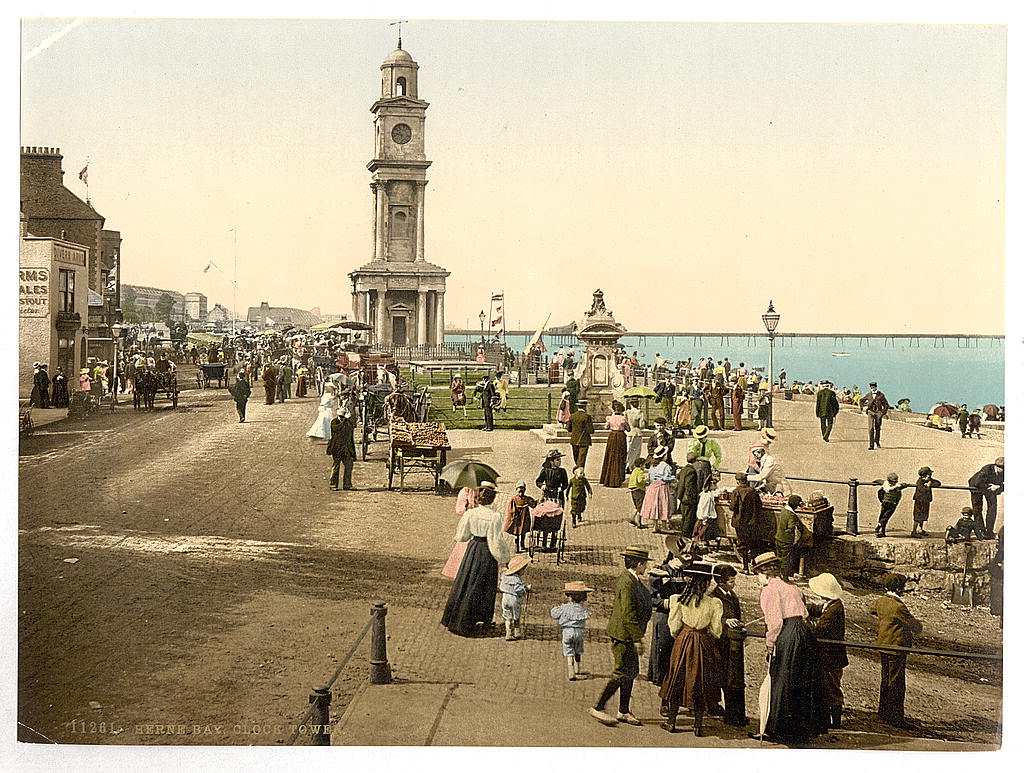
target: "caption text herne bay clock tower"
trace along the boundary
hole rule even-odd
[[[367,167],[372,175],[373,204],[373,260],[349,274],[353,290],[353,308],[355,319],[373,325],[373,343],[395,346],[433,345],[443,343],[445,281],[450,272],[425,260],[424,226],[426,170],[431,164],[425,157],[425,112],[429,104],[418,98],[418,65],[402,47],[399,38],[399,46],[381,65],[381,96],[370,109],[375,116],[375,154]]]

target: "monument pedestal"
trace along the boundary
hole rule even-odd
[[[612,413],[611,404],[613,400],[620,399],[625,387],[625,380],[617,366],[618,340],[628,331],[614,317],[605,305],[602,290],[594,291],[592,307],[577,324],[577,336],[583,343],[583,354],[575,375],[581,386],[580,395],[588,400],[587,411],[595,418],[595,422]]]

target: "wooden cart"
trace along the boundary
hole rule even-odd
[[[796,510],[796,515],[808,531],[807,537],[798,544],[809,551],[801,560],[801,573],[804,573],[803,561],[809,560],[813,563],[814,549],[822,547],[833,537],[834,521],[834,507],[826,498],[811,503],[807,503]],[[774,545],[778,515],[785,506],[785,498],[762,496],[761,540],[770,546]],[[740,560],[737,534],[732,525],[732,506],[730,493],[725,494],[716,498],[717,530],[719,537],[727,539]]]
[[[228,385],[227,363],[221,362],[219,363],[203,363],[199,364],[196,377],[198,387],[205,390],[210,387],[212,381],[217,381],[217,389]]]
[[[392,490],[397,475],[399,490],[404,490],[406,475],[416,473],[427,473],[433,476],[433,489],[438,492],[441,483],[440,476],[441,471],[447,463],[447,452],[452,449],[448,442],[444,425],[439,423],[421,422],[412,423],[394,422],[389,427],[390,441],[390,453],[386,463],[388,474],[388,489]]]

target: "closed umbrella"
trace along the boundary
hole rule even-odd
[[[771,661],[771,656],[768,657],[768,670],[760,688],[758,704],[759,708],[759,740],[763,740],[764,735],[768,720],[770,711],[771,693],[771,677],[770,673]]]
[[[499,476],[498,472],[488,465],[473,460],[458,460],[445,465],[440,474],[440,478],[445,481],[454,489],[479,487],[485,481],[496,482]]]

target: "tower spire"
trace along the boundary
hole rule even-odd
[[[389,26],[398,26],[398,34],[397,47],[400,51],[402,49],[401,26],[404,23],[408,23],[408,20],[398,20],[398,21],[390,23]]]

